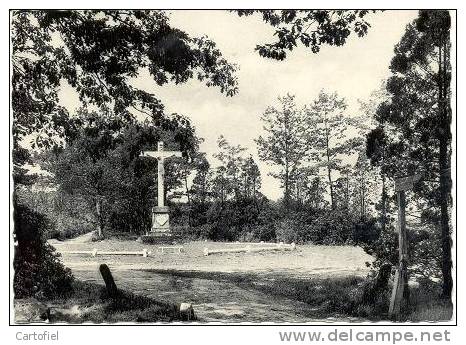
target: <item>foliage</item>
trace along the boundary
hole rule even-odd
[[[260,159],[272,165],[278,166],[281,170],[277,173],[271,173],[272,176],[280,180],[281,184],[284,189],[284,199],[285,205],[289,205],[291,197],[291,182],[295,177],[299,170],[300,165],[306,154],[306,143],[303,135],[304,129],[304,124],[301,111],[297,109],[293,95],[287,94],[286,96],[277,98],[282,108],[268,107],[260,118],[264,124],[265,137],[259,136],[256,142]]]
[[[70,195],[59,192],[56,188],[51,177],[46,175],[44,176],[36,177],[35,185],[31,186],[21,184],[16,187],[15,193],[15,197],[18,202],[32,210],[44,215],[48,220],[50,227],[44,230],[43,236],[47,239],[55,238],[61,240],[72,238],[77,236],[94,230],[95,226],[94,222],[89,216],[92,212],[85,199],[77,195]]]
[[[363,38],[367,33],[370,25],[364,18],[371,12],[367,10],[258,10],[237,10],[238,16],[248,16],[258,12],[262,17],[263,21],[271,26],[275,31],[274,35],[278,40],[273,43],[262,44],[255,47],[261,56],[278,60],[285,60],[287,51],[291,51],[300,44],[308,48],[314,53],[318,53],[322,45],[339,46],[343,45],[352,32]]]
[[[451,131],[450,84],[451,76],[450,53],[450,31],[451,19],[448,11],[438,11],[424,10],[419,12],[419,17],[411,24],[407,26],[405,34],[395,48],[395,53],[390,66],[392,74],[385,85],[390,98],[379,105],[375,117],[378,125],[368,136],[367,152],[370,156],[372,163],[382,166],[384,174],[392,178],[421,172],[423,176],[420,182],[414,187],[413,192],[417,197],[417,208],[423,221],[433,222],[441,232],[442,261],[436,263],[441,265],[444,284],[444,296],[450,299],[452,286],[451,267],[451,243],[449,206],[451,206],[451,173],[450,169],[451,143]],[[436,244],[436,229],[431,227],[429,237]],[[415,267],[419,262],[411,262]]]
[[[18,242],[15,254],[15,295],[45,297],[68,291],[72,277],[43,239],[51,237],[68,238],[94,227],[99,231],[92,239],[101,240],[104,232],[141,234],[150,230],[150,209],[155,203],[156,161],[139,157],[141,151],[155,148],[157,141],[164,140],[168,149],[183,151],[183,157],[167,160],[164,198],[171,207],[173,231],[184,239],[210,239],[218,241],[278,241],[329,245],[352,244],[363,246],[366,252],[376,257],[373,268],[398,262],[398,244],[394,223],[394,198],[389,192],[397,176],[422,171],[424,176],[407,199],[420,223],[408,225],[410,274],[421,281],[443,278],[443,296],[451,296],[451,240],[449,218],[451,203],[450,17],[448,11],[421,11],[396,46],[390,68],[392,75],[371,101],[361,107],[363,115],[372,117],[373,123],[346,113],[346,101],[335,93],[321,92],[313,102],[300,109],[291,94],[279,98],[279,107],[268,107],[262,115],[265,134],[256,139],[260,159],[277,168],[271,175],[280,180],[284,193],[283,201],[271,202],[260,193],[261,175],[257,164],[241,145],[231,144],[222,136],[218,139],[217,166],[212,167],[205,154],[198,152],[201,141],[187,118],[177,114],[167,115],[161,102],[156,96],[133,86],[132,81],[142,73],[148,73],[158,85],[185,83],[194,78],[231,96],[237,92],[236,68],[225,60],[213,42],[204,37],[194,38],[169,25],[167,15],[156,11],[12,11],[12,46],[13,168],[16,198],[24,205],[15,205],[15,232]],[[260,10],[261,18],[275,29],[277,42],[255,47],[261,56],[281,60],[300,43],[316,54],[325,45],[343,46],[352,32],[363,37],[368,31],[367,11],[330,11]],[[339,309],[350,315],[371,317],[372,313],[385,313],[387,291],[372,305],[363,304],[359,291],[368,287],[360,281],[343,281],[334,285],[321,282],[319,286],[299,285],[308,301],[326,297],[324,309],[335,311]],[[25,164],[35,159],[54,174],[53,180],[58,186],[57,191],[46,191],[39,176],[26,173]],[[59,90],[68,85],[77,92],[83,107],[72,117],[60,103]],[[36,158],[21,145],[21,140],[34,139],[32,146],[47,149]],[[241,10],[239,16],[250,15],[257,11]],[[323,285],[331,290],[320,294]],[[357,132],[350,140],[348,132]],[[439,291],[434,285],[431,295]]]
[[[330,191],[330,204],[333,209],[335,208],[335,202],[334,187],[332,177],[332,171],[339,168],[341,161],[338,155],[349,153],[345,140],[345,132],[347,129],[347,122],[344,117],[343,113],[347,106],[344,99],[339,97],[336,93],[328,94],[322,89],[317,98],[305,111],[305,119],[307,127],[312,129],[306,133],[306,135],[312,159],[322,164],[327,170],[328,183]]]
[[[11,12],[12,28],[12,61],[13,71],[12,82],[13,134],[16,139],[32,133],[36,133],[34,145],[50,147],[56,136],[66,137],[74,126],[65,107],[60,105],[58,93],[64,81],[77,91],[82,105],[94,105],[104,110],[112,108],[115,115],[127,119],[133,117],[134,111],[164,123],[162,103],[154,95],[133,86],[130,80],[138,77],[142,70],[146,70],[158,85],[164,85],[170,82],[183,83],[194,77],[209,86],[219,87],[221,91],[231,96],[237,92],[236,67],[228,63],[212,41],[205,37],[191,37],[183,31],[171,27],[167,15],[161,11],[135,10],[120,11],[108,10],[49,10],[29,11],[20,10]]]
[[[209,238],[213,240],[232,241],[237,240],[252,227],[258,223],[258,217],[259,211],[252,199],[244,199],[237,201],[213,202],[207,212],[207,223],[212,225],[212,232]]]
[[[370,255],[374,256],[376,259],[372,264],[373,267],[377,269],[381,267],[383,264],[388,263],[395,267],[398,265],[398,239],[397,234],[393,228],[386,228],[385,230],[381,231],[379,236],[376,241],[365,243],[363,246],[364,250]],[[366,263],[367,265],[371,265],[370,263]]]
[[[164,140],[168,149],[172,148],[181,148],[186,156],[195,151],[198,143],[194,138],[194,129],[182,115],[174,115],[169,118],[171,126],[157,127],[149,120],[144,123],[122,122],[111,114],[105,116],[92,112],[85,112],[79,115],[83,125],[66,147],[46,156],[43,163],[55,174],[55,181],[59,186],[59,193],[77,196],[86,200],[90,215],[100,236],[105,229],[118,232],[144,233],[150,230],[150,211],[154,201],[155,194],[154,181],[156,181],[156,160],[139,157],[142,150],[154,148],[159,140]],[[167,175],[173,177],[167,180],[167,191],[180,184],[180,177],[169,173],[175,169],[172,164],[181,164],[187,158],[180,158],[178,163],[167,161]]]
[[[212,197],[219,199],[223,202],[232,197],[238,202],[241,198],[246,199],[256,199],[261,185],[261,181],[260,172],[252,156],[244,158],[243,154],[247,149],[239,145],[233,146],[222,135],[218,139],[219,152],[213,155],[219,160],[220,164],[216,169],[212,181]]]
[[[25,298],[29,297],[44,298],[49,298],[65,294],[71,292],[73,277],[70,270],[64,267],[59,260],[59,254],[55,253],[55,249],[46,242],[43,235],[51,226],[47,219],[41,214],[31,210],[23,205],[16,204],[14,210],[14,233],[17,244],[15,247],[15,252],[13,265],[15,271],[13,283],[15,298]]]

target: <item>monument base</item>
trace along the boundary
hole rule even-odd
[[[152,208],[152,226],[151,231],[141,238],[144,243],[151,243],[170,244],[174,244],[179,243],[179,237],[174,235],[170,230],[169,215],[169,206],[157,206]]]
[[[151,233],[158,234],[170,234],[169,211],[169,207],[167,206],[157,206],[152,208],[152,224]]]

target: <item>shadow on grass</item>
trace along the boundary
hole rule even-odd
[[[110,298],[107,293],[105,287],[100,285],[86,282],[74,281],[74,293],[46,302],[50,310],[50,322],[82,323],[86,322],[99,323],[132,322],[164,322],[183,321],[178,305],[162,302],[147,297],[136,295],[130,292],[120,290],[117,296]]]
[[[378,321],[389,320],[388,313],[388,307],[390,299],[391,289],[390,285],[374,294],[370,293],[374,283],[374,279],[355,276],[337,277],[326,277],[316,276],[311,279],[300,279],[286,276],[282,274],[262,273],[236,273],[168,270],[158,269],[144,271],[159,274],[164,274],[188,279],[197,278],[232,283],[244,289],[256,290],[272,296],[278,296],[305,303],[309,305],[309,309],[302,312],[309,317],[319,319],[335,319],[344,318],[354,322],[369,321]],[[452,316],[452,308],[451,303],[446,303],[440,300],[435,290],[420,288],[412,289],[410,313],[400,321],[441,321],[450,320]]]
[[[309,310],[303,311],[306,316],[319,319],[326,318],[353,317],[368,317],[362,313],[356,313],[355,311],[361,304],[360,296],[361,286],[365,283],[365,279],[360,277],[345,277],[302,279],[292,278],[276,274],[244,273],[207,272],[197,271],[184,271],[155,269],[145,271],[160,274],[165,274],[185,278],[194,278],[228,282],[236,285],[244,289],[256,290],[272,296],[279,296],[306,303],[310,306]]]

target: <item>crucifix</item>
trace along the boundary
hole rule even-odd
[[[158,175],[157,182],[158,186],[157,201],[157,206],[152,208],[152,226],[151,233],[155,235],[170,235],[169,218],[169,211],[168,207],[164,205],[164,160],[172,156],[179,157],[183,155],[178,151],[164,151],[164,143],[159,140],[157,147],[157,151],[143,151],[140,156],[156,158],[158,161]]]

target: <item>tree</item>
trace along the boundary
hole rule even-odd
[[[260,118],[264,124],[263,128],[267,135],[266,137],[259,136],[256,142],[260,159],[280,168],[279,173],[271,173],[272,176],[280,180],[284,189],[284,204],[287,209],[289,207],[291,196],[291,182],[298,168],[306,156],[306,143],[304,135],[304,125],[302,113],[297,108],[294,100],[294,96],[287,94],[286,96],[277,98],[282,108],[268,107]]]
[[[320,207],[320,203],[323,199],[322,196],[325,191],[319,190],[318,185],[320,188],[320,180],[318,176],[318,168],[310,166],[299,166],[296,170],[292,175],[293,177],[291,185],[291,192],[294,196],[294,198],[298,207],[303,206],[305,202],[309,202],[312,200],[316,206],[316,208]]]
[[[314,53],[318,53],[322,45],[341,46],[346,43],[346,40],[352,32],[356,33],[359,37],[365,36],[370,26],[370,24],[364,19],[368,14],[376,11],[360,10],[240,10],[236,12],[241,16],[248,16],[258,12],[262,17],[263,21],[273,27],[275,30],[274,36],[277,38],[277,42],[257,45],[256,49],[261,56],[278,60],[285,60],[287,51],[291,51],[300,44],[308,48]]]
[[[192,126],[180,114],[168,118],[173,125],[163,130],[149,121],[142,124],[134,122],[116,125],[115,120],[118,124],[119,118],[110,114],[106,116],[93,112],[85,112],[79,115],[83,123],[78,132],[73,135],[74,139],[69,141],[64,149],[60,149],[48,162],[49,169],[54,172],[56,181],[63,193],[80,195],[95,205],[94,212],[97,232],[101,235],[105,228],[116,229],[120,231],[142,232],[150,229],[150,211],[155,199],[156,160],[140,158],[141,150],[153,149],[159,140],[164,140],[168,148],[177,149],[182,146],[184,154],[191,155],[197,148]],[[172,168],[166,171],[166,184],[168,190],[181,186],[183,182],[181,174],[174,174]]]
[[[191,192],[196,201],[198,201],[203,207],[211,195],[211,180],[212,178],[210,168],[210,164],[206,158],[205,154],[197,156],[196,167],[196,174],[193,179],[192,187],[191,188]]]
[[[166,169],[167,177],[165,180],[167,185],[166,192],[173,190],[172,197],[175,198],[179,198],[186,197],[188,223],[191,227],[192,223],[193,204],[198,200],[202,209],[209,193],[208,186],[208,177],[205,173],[205,169],[209,170],[209,164],[206,158],[206,153],[192,152],[189,158],[181,157],[174,157],[165,163],[168,169]],[[198,148],[198,143],[202,141],[200,139],[195,147],[196,151]],[[189,184],[189,180],[194,175],[193,181]]]
[[[51,226],[47,218],[23,205],[15,204],[13,213],[14,227],[14,235],[17,242],[13,264],[14,271],[13,286],[15,297],[16,299],[33,297],[41,299],[44,298],[53,298],[59,296],[64,296],[72,290],[72,283],[74,278],[69,268],[65,268],[59,258],[60,254],[56,253],[54,248],[47,242],[44,234]]]
[[[323,209],[327,207],[326,202],[324,197],[325,191],[325,184],[321,180],[319,176],[314,176],[309,182],[306,186],[307,201],[311,208],[318,210]]]
[[[65,192],[72,194],[76,193],[85,197],[95,206],[96,229],[99,236],[102,236],[102,232],[105,224],[105,220],[102,209],[106,201],[104,197],[112,191],[119,180],[115,170],[106,164],[106,160],[109,156],[110,152],[115,149],[118,142],[113,135],[122,129],[122,125],[117,118],[111,116],[111,114],[101,115],[94,112],[89,113],[81,110],[78,115],[83,124],[83,128],[79,134],[74,134],[76,137],[58,157],[52,161],[49,161],[49,168],[54,172],[61,189]]]
[[[305,110],[306,122],[307,128],[311,129],[307,133],[308,145],[310,145],[312,158],[320,162],[324,162],[327,170],[327,175],[330,193],[330,200],[332,209],[336,207],[335,200],[332,171],[338,169],[341,159],[337,156],[346,152],[347,148],[345,140],[345,133],[347,126],[343,113],[347,106],[344,99],[338,97],[337,93],[328,94],[323,90],[321,90],[316,100]]]
[[[243,196],[246,198],[251,198],[256,201],[257,194],[261,186],[261,176],[260,171],[257,165],[252,156],[247,157],[249,158],[244,159],[242,164],[241,171],[241,177],[243,188]]]
[[[355,189],[357,196],[357,200],[359,208],[359,219],[364,222],[367,218],[369,210],[369,206],[373,203],[374,198],[373,196],[376,189],[376,184],[374,180],[375,175],[373,172],[373,168],[370,163],[365,154],[365,150],[361,150],[358,154],[357,160],[353,172],[356,184]]]
[[[388,210],[387,176],[388,158],[388,139],[383,127],[379,126],[367,133],[366,142],[366,155],[370,160],[371,165],[375,167],[380,167],[380,174],[382,183],[381,200],[381,219],[382,231],[385,231],[388,218],[387,214]]]
[[[376,114],[378,106],[389,99],[389,94],[386,87],[386,80],[383,80],[379,88],[372,92],[368,101],[365,102],[359,101],[360,105],[361,118],[365,118],[365,122],[360,127],[360,136],[366,139],[359,152],[365,151],[366,158],[370,160],[370,164],[377,171],[380,176],[381,182],[381,187],[380,202],[376,206],[380,211],[380,223],[383,231],[385,231],[388,220],[388,205],[389,201],[387,189],[388,180],[387,168],[390,164],[387,152],[389,144],[387,138],[395,133],[385,133],[391,129],[379,123],[375,119],[374,114]]]
[[[162,104],[156,96],[133,86],[130,81],[138,76],[142,70],[147,70],[158,85],[163,85],[169,82],[183,83],[192,78],[204,81],[206,85],[219,87],[221,92],[231,96],[237,92],[237,81],[234,75],[236,68],[225,60],[213,42],[205,37],[196,38],[170,26],[168,17],[164,12],[144,10],[60,10],[39,10],[31,11],[17,10],[11,12],[12,62],[12,89],[13,131],[14,139],[18,140],[31,133],[35,134],[35,146],[50,146],[57,136],[66,136],[70,127],[68,111],[59,102],[58,92],[65,81],[78,92],[81,102],[85,105],[91,104],[104,109],[112,108],[115,115],[127,118],[133,117],[134,112],[144,114],[157,120],[157,124],[164,121]]]
[[[261,181],[259,169],[252,156],[245,158],[244,153],[248,150],[240,145],[231,145],[222,134],[217,141],[219,148],[219,152],[213,155],[221,164],[216,169],[213,179],[214,189],[220,197],[221,200],[225,201],[232,195],[236,203],[243,199],[255,199],[259,189]]]
[[[419,16],[412,24],[408,25],[405,34],[395,48],[395,55],[392,60],[390,68],[393,74],[387,82],[387,89],[391,98],[379,106],[375,117],[381,127],[370,134],[368,149],[372,150],[372,157],[377,157],[379,151],[374,144],[376,140],[385,144],[385,137],[389,132],[386,127],[393,127],[398,135],[388,137],[389,147],[384,151],[385,157],[389,156],[396,157],[396,164],[386,168],[392,176],[423,172],[423,179],[413,191],[419,196],[420,208],[425,210],[422,215],[428,220],[437,213],[441,231],[442,253],[441,267],[443,278],[443,296],[450,300],[453,283],[451,273],[452,264],[451,255],[451,239],[449,219],[449,209],[451,202],[451,173],[450,169],[451,139],[450,126],[451,122],[450,91],[451,68],[450,61],[450,29],[451,19],[448,11],[434,11],[424,10],[419,12]],[[430,209],[437,209],[433,214]]]
[[[217,171],[223,176],[217,180],[223,182],[222,190],[225,190],[227,197],[232,191],[237,202],[239,200],[241,193],[241,172],[243,161],[242,153],[247,149],[239,145],[233,146],[229,144],[222,134],[218,139],[217,142],[220,152],[214,155],[221,163],[221,168]]]

